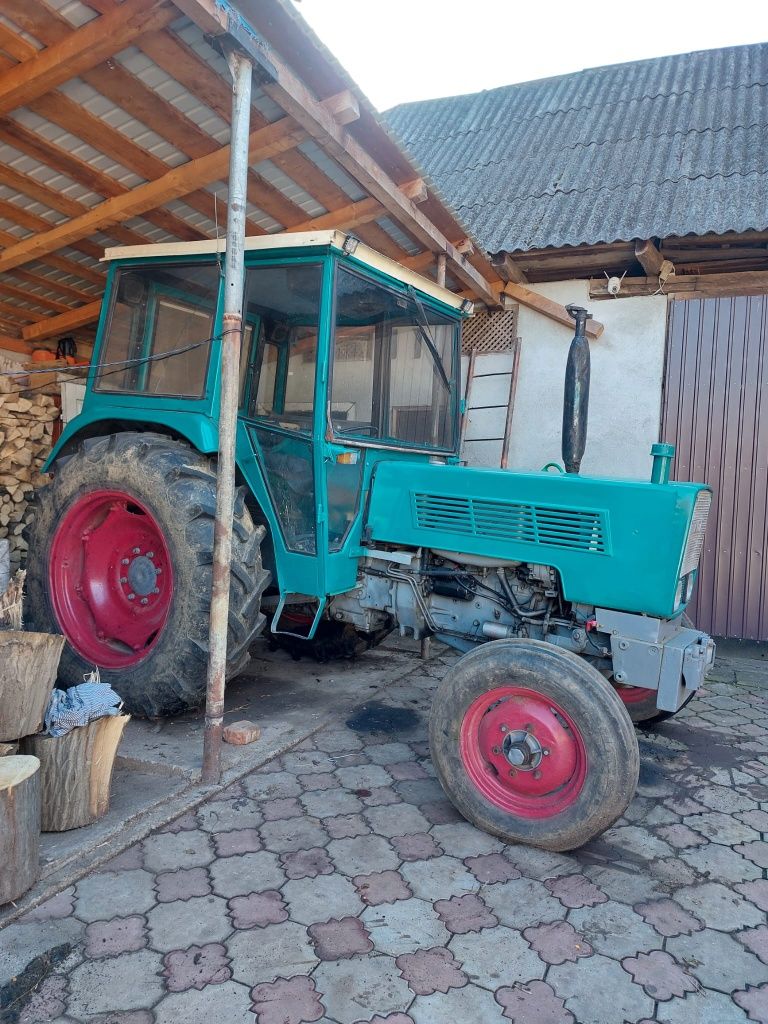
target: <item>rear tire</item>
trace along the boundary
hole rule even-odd
[[[59,668],[61,686],[81,683],[84,674],[99,666],[102,680],[115,688],[132,714],[149,717],[172,715],[202,705],[205,697],[216,488],[215,461],[182,442],[158,434],[128,432],[84,440],[73,455],[57,460],[52,483],[38,494],[35,520],[30,528],[27,585],[30,628],[67,636]],[[227,661],[227,677],[236,676],[248,661],[248,648],[265,623],[259,604],[270,575],[262,567],[260,545],[265,529],[254,526],[240,487],[235,502]]]
[[[610,684],[590,665],[573,654],[543,642],[531,640],[502,640],[484,644],[463,657],[442,681],[433,702],[430,721],[430,747],[439,780],[454,805],[470,822],[510,843],[524,843],[555,851],[575,849],[606,830],[624,811],[635,793],[639,770],[638,744],[630,719]]]

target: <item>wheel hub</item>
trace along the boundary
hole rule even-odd
[[[145,555],[141,554],[131,560],[127,572],[127,582],[132,592],[140,596],[146,596],[156,591],[156,579],[158,571],[149,554]]]
[[[532,771],[538,768],[544,755],[542,746],[533,734],[524,730],[518,730],[506,734],[502,746],[503,753],[510,765],[522,771]]]
[[[587,772],[586,749],[580,733],[571,717],[544,693],[522,687],[505,686],[495,688],[480,696],[467,709],[460,729],[460,748],[463,764],[471,781],[489,801],[511,814],[523,818],[547,818],[562,812],[576,800],[584,784]]]

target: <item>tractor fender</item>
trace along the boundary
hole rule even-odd
[[[67,424],[44,465],[42,472],[52,472],[58,459],[71,454],[83,439],[141,429],[164,434],[172,438],[186,441],[195,449],[204,454],[214,454],[218,448],[218,438],[215,424],[205,416],[184,416],[175,411],[137,409],[123,407],[111,409],[108,416],[103,412],[90,415],[86,412],[82,412]]]

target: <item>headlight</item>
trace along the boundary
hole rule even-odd
[[[704,538],[711,502],[711,491],[699,491],[694,508],[682,561],[681,574],[681,581],[695,570],[698,566],[702,551]]]

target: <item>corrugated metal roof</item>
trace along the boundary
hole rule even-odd
[[[678,235],[768,229],[768,43],[691,53],[599,68],[470,95],[399,105],[386,114],[388,124],[438,186],[445,199],[489,251],[512,251]]]

